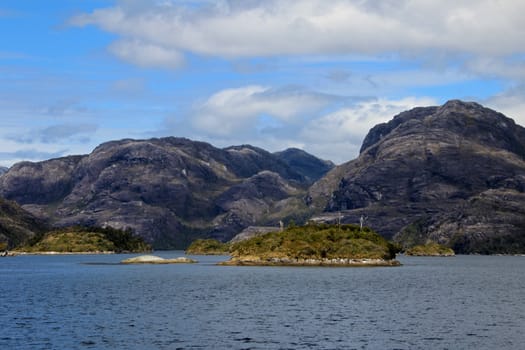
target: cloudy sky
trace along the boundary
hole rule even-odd
[[[338,164],[354,158],[367,131],[375,124],[389,120],[399,112],[416,106],[439,105],[450,99],[475,101],[500,111],[525,126],[525,2],[489,0],[280,0],[191,0],[65,1],[1,0],[0,6],[0,165],[7,166],[22,160],[36,161],[64,155],[88,153],[100,143],[114,139],[180,136],[209,142],[219,147],[248,143],[273,151],[295,146]]]

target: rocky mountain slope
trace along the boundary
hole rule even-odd
[[[0,198],[0,246],[4,248],[10,249],[24,242],[29,238],[31,238],[46,231],[48,227],[46,222],[35,217],[23,209],[14,202],[5,200]]]
[[[278,158],[289,166],[293,170],[303,175],[308,182],[314,182],[322,177],[335,166],[333,162],[320,159],[302,150],[295,148],[290,148],[283,151],[274,153]]]
[[[308,186],[330,168],[330,164],[301,152],[289,151],[275,154],[247,145],[218,149],[206,143],[179,138],[163,138],[146,140],[124,140],[105,143],[96,148],[91,154],[83,156],[72,156],[35,163],[25,162],[16,164],[0,177],[0,196],[17,202],[24,208],[40,218],[50,218],[53,225],[60,227],[76,224],[94,226],[109,226],[120,229],[131,228],[156,248],[182,248],[198,237],[210,237],[227,240],[247,226],[258,224],[276,224],[279,220],[304,215],[305,209],[302,199]]]
[[[525,148],[525,129],[500,113],[479,105],[455,100],[438,107],[416,108],[397,115],[389,122],[375,126],[366,136],[358,158],[335,168],[310,188],[307,203],[316,210],[325,210],[316,220],[351,222],[358,223],[362,216],[366,224],[386,237],[395,239],[407,246],[424,243],[428,240],[451,246],[459,253],[525,253]]]

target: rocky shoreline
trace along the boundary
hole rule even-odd
[[[401,266],[400,262],[394,259],[390,260],[380,259],[348,259],[344,258],[326,259],[305,259],[283,258],[272,258],[264,259],[256,257],[245,257],[241,258],[233,258],[225,262],[219,263],[219,265],[226,266],[315,266],[338,267],[382,267]]]

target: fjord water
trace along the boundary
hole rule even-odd
[[[201,262],[191,265],[119,265],[119,261],[130,256],[116,255],[73,255],[69,256],[22,256],[0,259],[0,349],[522,349],[525,343],[525,257],[493,256],[459,256],[452,258],[431,258],[399,257],[404,266],[384,268],[223,267],[213,265],[226,257],[195,257]],[[165,252],[158,254],[164,257],[179,257],[183,252]]]

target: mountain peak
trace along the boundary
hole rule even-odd
[[[453,134],[464,140],[470,139],[487,145],[505,149],[525,157],[525,129],[518,127],[513,120],[498,112],[474,102],[467,102],[459,100],[450,100],[441,106],[435,107],[419,107],[400,113],[388,122],[377,125],[370,130],[364,140],[360,153],[373,146],[378,146],[384,139],[399,137],[402,132],[405,136],[417,134],[426,138],[432,135],[452,136]]]
[[[365,138],[361,154],[357,159],[337,167],[310,189],[312,201],[318,207],[326,203],[325,210],[329,212],[344,212],[346,222],[358,222],[362,215],[366,216],[371,227],[387,237],[396,237],[406,244],[410,239],[424,244],[427,239],[452,246],[460,252],[480,252],[484,249],[500,252],[515,252],[525,246],[522,232],[525,225],[523,206],[525,202],[525,129],[500,113],[474,102],[452,100],[439,107],[416,108],[399,114],[388,122],[375,126]]]
[[[449,100],[441,106],[440,105],[439,110],[449,109],[454,110],[460,110],[477,109],[481,109],[486,108],[481,105],[475,102],[459,100],[460,99],[451,99],[453,100]]]
[[[310,154],[303,150],[296,148],[289,148],[283,151],[274,153],[278,158],[290,167],[301,174],[305,175],[307,181],[312,182],[312,183],[317,180],[334,167],[334,164],[330,161],[320,159]]]

